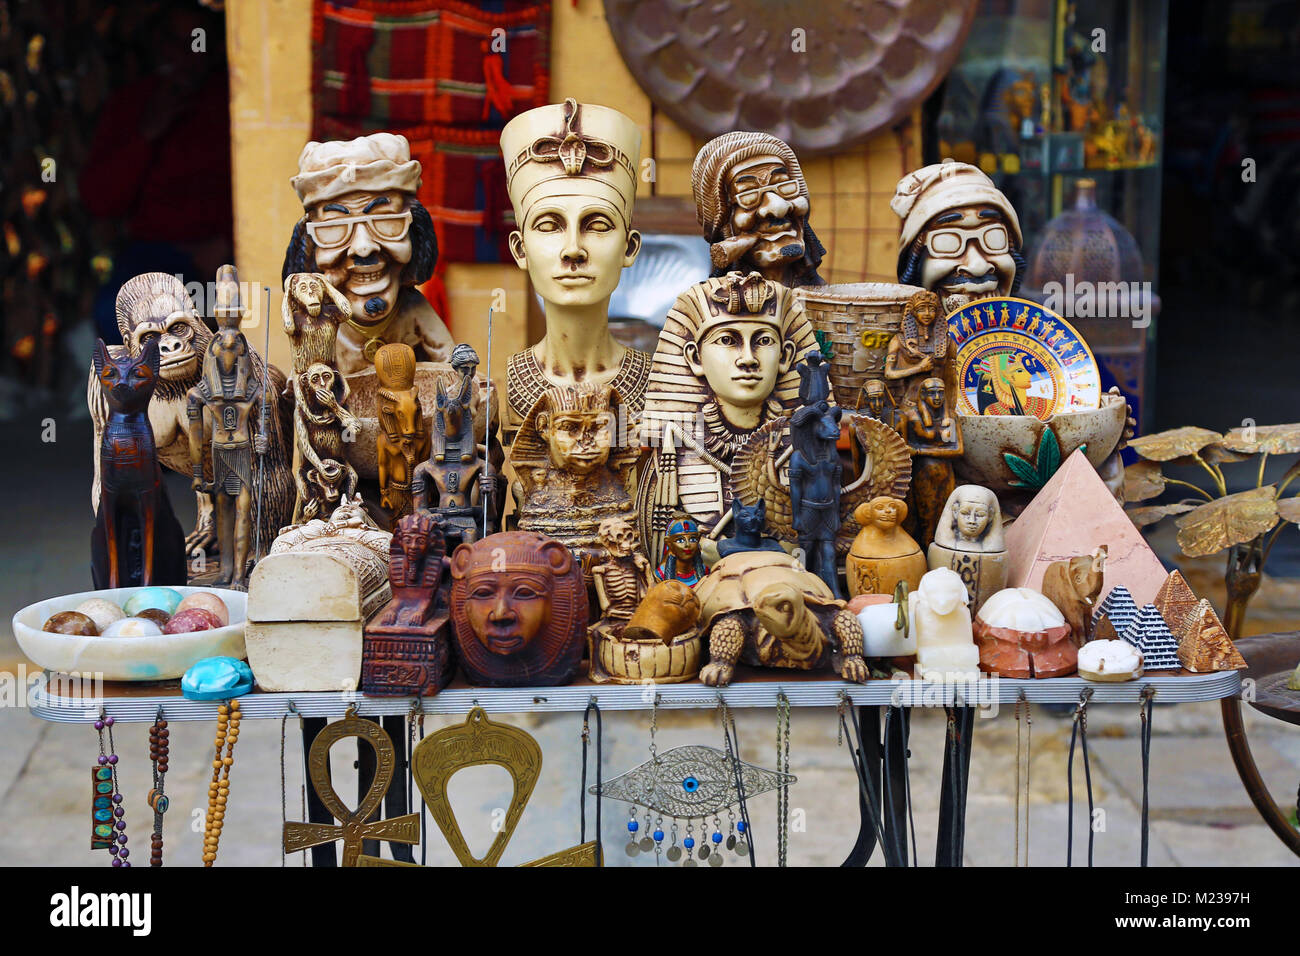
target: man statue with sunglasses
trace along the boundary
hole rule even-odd
[[[810,209],[809,193],[796,155],[784,141],[765,133],[737,131],[717,136],[704,145],[697,155],[692,168],[692,190],[704,236],[709,243],[714,279],[738,271],[744,274],[757,271],[767,279],[791,288],[825,284],[817,270],[826,251],[807,222]]]
[[[405,343],[413,348],[419,361],[448,362],[454,342],[445,324],[416,287],[431,278],[438,254],[432,219],[416,197],[422,165],[410,156],[409,144],[403,135],[377,133],[347,141],[308,142],[299,158],[299,172],[291,181],[306,213],[295,227],[285,258],[282,274],[320,273],[351,303],[351,316],[338,330],[335,347],[338,370],[346,376],[371,367],[376,351],[384,344]]]
[[[948,161],[910,172],[898,184],[890,207],[903,221],[899,243],[898,280],[939,294],[944,315],[980,298],[1015,295],[1027,267],[1021,251],[1022,237],[1017,214],[1008,199],[981,170],[968,164]]]

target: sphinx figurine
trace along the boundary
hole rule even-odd
[[[760,428],[792,413],[799,403],[799,379],[795,359],[818,347],[813,328],[790,290],[755,273],[733,273],[699,282],[679,295],[665,322],[654,356],[643,419],[643,439],[656,449],[642,473],[638,501],[642,535],[649,554],[659,554],[666,525],[678,511],[685,511],[698,522],[705,535],[702,545],[706,562],[716,561],[716,538],[730,521],[732,459]]]
[[[296,490],[293,523],[298,524],[334,510],[343,495],[356,495],[358,475],[346,457],[345,442],[359,424],[345,406],[350,393],[347,381],[335,365],[335,343],[338,326],[350,315],[350,304],[322,275],[297,273],[285,278],[281,325],[289,338],[293,354],[294,442],[292,470]]]
[[[471,407],[478,356],[471,346],[460,344],[453,350],[452,367],[457,379],[449,383],[441,376],[436,383],[436,413],[434,423],[434,436],[428,458],[415,468],[412,488],[415,510],[433,512],[460,542],[471,542],[491,533],[495,514],[490,501],[486,518],[482,496],[494,497],[496,485],[486,471],[474,434]]]
[[[969,593],[971,612],[976,613],[988,598],[1006,586],[1008,560],[998,500],[992,491],[977,485],[961,485],[952,492],[944,507],[944,517],[928,550],[928,565],[930,569],[946,567],[959,574]]]
[[[255,456],[260,459],[276,448],[270,466],[282,466],[285,460],[283,438],[271,410],[272,397],[267,395],[253,359],[253,349],[239,328],[245,311],[240,303],[237,275],[233,266],[226,265],[217,274],[215,318],[218,326],[203,357],[201,380],[187,393],[194,490],[211,492],[215,508],[215,528],[221,556],[220,571],[216,584],[239,586],[246,584],[249,560],[254,556],[253,525]],[[210,433],[212,484],[205,482],[205,440]]]
[[[708,571],[700,551],[700,530],[698,524],[685,513],[676,516],[670,523],[665,533],[664,550],[661,562],[655,569],[654,574],[658,581],[677,581],[693,588]]]
[[[375,367],[378,380],[377,408],[381,429],[377,439],[377,455],[382,506],[388,509],[394,521],[410,511],[412,506],[412,483],[417,464],[427,459],[430,453],[431,441],[414,382],[416,364],[414,351],[407,344],[391,343],[380,347],[375,354]]]
[[[923,575],[917,589],[909,594],[909,623],[914,632],[917,650],[915,678],[926,680],[973,680],[979,677],[980,652],[974,641],[972,618],[967,606],[968,596],[959,574],[947,568],[938,568]]]
[[[569,683],[576,675],[582,659],[588,620],[587,590],[579,562],[564,544],[529,531],[508,531],[460,545],[452,555],[451,570],[453,581],[451,604],[458,658],[469,683],[479,686],[551,686]]]
[[[546,333],[540,342],[508,359],[503,439],[509,443],[543,393],[552,388],[589,382],[615,389],[633,420],[640,414],[645,395],[650,356],[617,343],[608,329],[608,305],[624,268],[633,265],[641,246],[641,234],[631,227],[641,135],[634,120],[612,109],[567,99],[563,104],[535,108],[515,116],[501,131],[500,144],[506,167],[507,185],[518,228],[509,235],[509,248],[518,267],[527,271],[532,285],[544,302]]]
[[[919,545],[902,527],[908,510],[905,501],[886,496],[879,496],[859,505],[853,514],[861,528],[853,543],[846,561],[846,573],[850,594],[892,594],[900,580],[914,590],[927,570],[926,559]]]
[[[639,447],[618,431],[624,421],[621,396],[608,385],[588,382],[573,386],[552,387],[543,392],[517,432],[509,455],[518,479],[519,527],[565,543],[584,564],[584,571],[606,556],[598,529],[609,518],[635,519],[631,493]]]
[[[392,599],[371,618],[364,628],[361,687],[366,696],[427,696],[435,694],[449,682],[454,672],[450,630],[450,562],[446,555],[446,539],[438,518],[419,512],[401,517],[393,533],[389,555],[389,581]]]
[[[789,465],[789,483],[794,526],[807,569],[820,577],[838,599],[843,597],[837,566],[836,540],[841,524],[840,514],[841,466],[836,445],[840,435],[841,409],[830,405],[829,366],[824,363],[821,350],[813,350],[799,365],[801,406],[790,419],[790,431],[793,449]]]

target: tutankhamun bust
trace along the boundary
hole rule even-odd
[[[700,546],[707,564],[717,560],[716,537],[731,520],[731,459],[759,429],[792,413],[799,404],[799,376],[794,361],[818,347],[812,326],[789,289],[756,273],[734,273],[696,283],[680,295],[666,319],[653,360],[643,419],[643,439],[658,449],[642,473],[639,496],[642,534],[649,554],[661,554],[663,533],[674,516],[681,510],[697,521],[704,536]]]
[[[509,358],[504,436],[509,442],[543,392],[552,387],[590,383],[615,389],[634,418],[642,411],[650,356],[616,343],[608,328],[608,304],[624,269],[634,264],[642,238],[631,226],[641,134],[632,119],[614,110],[568,99],[562,104],[536,108],[516,116],[502,131],[500,143],[517,226],[508,239],[516,264],[527,271],[532,285],[544,301],[546,333],[539,343]]]

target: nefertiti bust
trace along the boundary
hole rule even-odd
[[[453,583],[451,603],[456,640],[463,670],[471,684],[482,686],[551,686],[567,683],[576,675],[584,647],[588,614],[587,592],[579,562],[564,544],[535,533],[520,531],[495,534],[455,549],[451,564]]]
[[[614,387],[634,415],[641,412],[649,367],[649,356],[615,342],[608,329],[608,304],[624,269],[634,263],[641,246],[641,235],[631,227],[641,133],[632,119],[614,110],[568,99],[562,104],[535,108],[513,118],[501,132],[501,146],[517,228],[508,238],[512,255],[544,302],[546,334],[539,343],[511,357],[508,364],[505,433],[508,441],[546,388],[590,382]]]

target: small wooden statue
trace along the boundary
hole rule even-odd
[[[547,389],[530,411],[516,435],[509,455],[519,481],[519,528],[543,534],[569,546],[588,566],[602,559],[603,551],[598,532],[602,522],[611,517],[635,519],[631,494],[639,446],[620,432],[626,420],[621,397],[609,386],[592,382]]]
[[[452,555],[452,615],[459,660],[469,683],[480,686],[550,686],[570,683],[580,666],[588,622],[587,592],[579,562],[564,544],[532,532],[514,531],[491,535],[472,543],[461,544]]]
[[[665,531],[664,548],[661,562],[654,570],[655,578],[660,581],[678,581],[689,587],[694,587],[708,571],[700,551],[700,529],[698,523],[684,513],[678,513],[670,522]]]
[[[990,596],[1006,587],[1007,573],[1007,555],[998,500],[991,490],[975,485],[963,485],[956,488],[949,497],[944,508],[944,517],[936,530],[935,539],[928,548],[928,564],[930,568],[947,567],[960,575],[969,592],[972,612],[976,612]]]
[[[451,680],[454,670],[450,630],[450,562],[446,555],[446,540],[439,520],[431,515],[419,512],[401,517],[393,534],[389,559],[389,582],[393,599],[364,626],[361,690],[368,696],[431,696],[441,689]]]
[[[486,472],[474,434],[471,405],[475,375],[479,360],[472,347],[462,344],[453,349],[452,366],[457,379],[451,387],[440,377],[436,384],[436,411],[434,437],[428,459],[416,467],[412,488],[415,509],[436,514],[450,533],[461,543],[473,542],[492,532],[496,509],[489,505],[485,519],[483,495],[492,496],[496,486]]]
[[[1092,638],[1092,619],[1103,584],[1104,567],[1108,548],[1102,544],[1094,553],[1054,562],[1045,569],[1042,582],[1042,592],[1061,612],[1070,626],[1075,646],[1081,646]]]
[[[429,433],[414,382],[416,361],[413,349],[402,343],[390,343],[379,347],[375,354],[375,367],[379,385],[377,408],[381,431],[377,439],[377,453],[381,502],[395,520],[411,510],[413,474],[418,464],[428,458],[431,445]]]
[[[696,590],[701,603],[701,629],[709,642],[710,662],[699,674],[703,684],[720,687],[731,682],[736,664],[809,670],[830,666],[844,680],[864,682],[869,674],[862,656],[863,633],[857,618],[819,577],[805,570],[789,555],[770,552],[740,552],[719,560]]]
[[[183,585],[187,583],[184,536],[172,510],[162,478],[149,413],[150,400],[159,381],[159,347],[156,340],[148,340],[137,357],[128,352],[115,360],[102,340],[97,340],[93,360],[94,371],[108,410],[100,435],[98,487],[100,495],[92,538],[92,576],[96,590],[141,585]]]
[[[829,367],[818,350],[813,350],[798,367],[801,378],[800,396],[802,404],[791,418],[790,429],[793,451],[789,466],[789,483],[794,525],[806,567],[821,578],[837,598],[842,598],[836,559],[836,538],[840,528],[840,490],[841,466],[836,446],[839,438],[841,409],[830,405]]]
[[[606,555],[605,560],[593,566],[591,571],[600,607],[602,623],[626,623],[640,604],[646,592],[655,582],[648,559],[640,552],[638,534],[625,518],[613,517],[601,522],[598,533]]]
[[[359,424],[345,407],[349,394],[348,382],[335,365],[335,340],[338,326],[350,316],[350,304],[321,274],[298,273],[285,277],[282,324],[293,350],[294,440],[293,471],[296,493],[293,521],[294,525],[333,511],[343,495],[355,495],[359,476],[346,459],[345,436]]]
[[[926,559],[918,544],[901,526],[907,514],[905,501],[886,496],[880,496],[858,506],[854,515],[861,527],[846,561],[846,573],[850,594],[892,594],[899,581],[904,581],[914,590],[927,570]]]
[[[761,498],[753,505],[742,504],[739,498],[733,497],[732,502],[731,536],[719,540],[717,547],[720,558],[742,551],[785,551],[777,539],[765,535],[766,525],[766,499]]]
[[[222,558],[217,585],[245,585],[252,545],[255,455],[263,458],[271,449],[272,424],[267,396],[253,360],[253,350],[239,328],[244,311],[239,302],[237,278],[233,266],[223,266],[218,273],[215,315],[218,327],[203,358],[202,377],[188,393],[188,405],[194,490],[211,492],[214,499],[217,539]],[[210,428],[211,438],[212,484],[205,483],[203,445]]]

